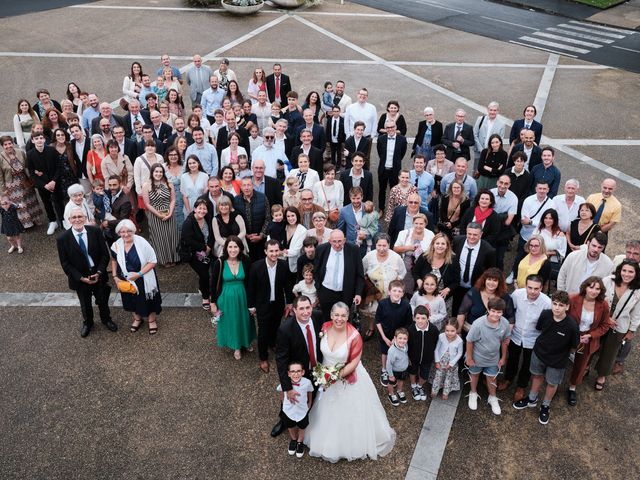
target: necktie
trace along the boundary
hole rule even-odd
[[[81,233],[77,235],[78,239],[78,242],[81,250],[85,256],[90,267],[93,267],[94,264],[88,252],[87,247],[83,239],[83,234]]]
[[[464,284],[469,282],[471,266],[472,248],[467,247],[468,252],[467,255],[464,272],[463,275],[463,280]]]
[[[416,188],[418,187],[419,179],[418,175],[416,173],[416,178],[414,184]]]
[[[278,101],[279,100],[281,99],[280,90],[280,79],[281,78],[277,77],[275,79],[275,97]]]
[[[103,199],[103,206],[106,214],[107,213],[112,213],[111,202],[108,196],[104,194]]]
[[[456,126],[456,131],[455,135],[454,140],[457,140],[457,137],[460,135],[461,131],[461,126]]]
[[[606,199],[603,198],[601,203],[597,209],[595,217],[593,218],[593,222],[594,224],[598,224],[602,215],[603,211],[604,211]]]
[[[339,265],[339,261],[341,252],[337,252],[336,251],[335,256],[336,262],[335,260],[333,275],[333,279],[332,283],[335,288],[336,292],[337,290],[338,285]]]
[[[531,124],[530,126],[530,124],[525,124],[525,129],[528,129],[526,130],[530,129]]]
[[[307,344],[309,355],[309,361],[311,368],[315,368],[316,364],[315,350],[314,348],[313,341],[313,337],[311,332],[310,325],[307,324],[306,329],[306,336]]]
[[[338,133],[338,121],[339,120],[335,119],[333,121],[333,136],[336,137],[337,137]]]

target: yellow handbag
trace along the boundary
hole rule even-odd
[[[132,294],[136,294],[138,293],[137,289],[135,285],[128,281],[118,280],[117,283],[118,292]]]

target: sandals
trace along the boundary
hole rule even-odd
[[[375,329],[369,328],[371,329],[368,329],[363,338],[365,342],[366,342],[372,339],[375,334]]]
[[[597,391],[602,391],[604,388],[605,383],[603,382],[599,382],[596,380],[594,385],[594,389]]]
[[[240,350],[235,350],[234,353],[234,357],[236,360],[240,360],[242,356]]]
[[[203,301],[202,304],[202,309],[208,312],[209,310],[210,312],[210,301]]]
[[[142,318],[136,326],[135,322],[131,324],[130,328],[130,332],[133,333],[137,332],[143,324],[143,321]]]
[[[149,335],[154,335],[156,334],[158,330],[157,324],[156,322],[152,322],[157,326],[153,327],[151,325],[151,321],[149,324]]]

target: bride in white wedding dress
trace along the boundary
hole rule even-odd
[[[369,458],[376,459],[389,453],[393,449],[396,433],[390,426],[372,380],[360,361],[362,350],[362,338],[352,325],[348,323],[349,309],[345,303],[338,302],[331,309],[331,322],[326,322],[322,328],[320,346],[323,356],[323,364],[328,365],[345,364],[340,374],[345,381],[338,381],[325,391],[320,392],[311,410],[309,418],[310,422],[305,434],[305,443],[309,448],[310,455],[320,457],[333,463],[343,459],[351,460]]]

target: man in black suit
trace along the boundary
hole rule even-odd
[[[112,108],[110,104],[106,102],[100,103],[100,115],[91,121],[91,134],[102,134],[100,127],[100,120],[104,118],[109,120],[110,127],[112,128],[117,125],[124,126],[124,122],[121,116],[113,114]]]
[[[425,120],[419,122],[418,129],[413,145],[412,154],[410,155],[415,156],[417,152],[426,155],[426,153],[423,149],[424,138],[429,126],[431,131],[431,140],[428,146],[433,147],[441,143],[441,141],[443,134],[443,124],[439,121],[435,120],[435,113],[433,107],[426,107],[423,112],[425,117]],[[432,153],[427,160],[434,158]]]
[[[359,305],[364,287],[364,272],[359,247],[354,244],[346,243],[345,236],[341,230],[335,229],[330,233],[329,242],[318,246],[314,262],[315,282],[324,322],[329,320],[331,307],[338,301],[342,301],[348,305],[352,303]]]
[[[300,133],[300,145],[293,148],[289,161],[294,168],[298,168],[298,156],[301,154],[305,154],[309,157],[310,167],[317,172],[322,181],[324,173],[323,168],[323,158],[322,151],[312,145],[312,135],[311,131],[307,129],[303,129]]]
[[[466,112],[459,108],[455,113],[456,121],[447,125],[444,130],[442,138],[442,143],[448,147],[447,152],[447,158],[452,161],[461,156],[470,161],[470,147],[475,145],[475,141],[473,131],[473,127],[469,124],[465,122]]]
[[[344,120],[341,116],[341,111],[339,106],[333,106],[331,113],[327,117],[325,129],[329,143],[331,152],[331,162],[338,168],[340,168],[342,164],[342,153],[343,145],[346,139],[344,127]]]
[[[293,315],[283,321],[278,330],[276,344],[276,361],[279,378],[283,393],[288,396],[289,400],[294,402],[299,394],[293,389],[287,373],[289,365],[292,361],[301,362],[305,370],[305,376],[312,381],[312,370],[317,364],[322,362],[322,353],[320,349],[320,332],[322,325],[322,320],[318,314],[314,314],[311,303],[308,297],[303,295],[293,299]],[[271,432],[272,438],[277,436],[285,429],[280,419]]]
[[[340,180],[343,184],[344,190],[347,194],[345,195],[344,202],[345,206],[351,203],[348,192],[350,192],[352,187],[360,187],[363,192],[363,201],[373,201],[373,181],[371,172],[363,168],[366,162],[366,155],[361,152],[355,152],[351,158],[352,168],[343,170],[340,175]]]
[[[366,162],[364,166],[365,170],[369,170],[369,165],[368,161],[371,148],[371,139],[364,136],[365,124],[361,121],[356,121],[354,124],[354,131],[345,133],[351,135],[344,141],[344,166],[346,170],[352,167],[352,157],[355,152],[364,152]]]
[[[434,231],[434,226],[435,228],[433,217],[426,206],[421,206],[421,199],[419,193],[412,193],[407,198],[407,206],[400,206],[395,208],[388,227],[388,233],[391,238],[391,245],[394,245],[397,239],[399,233],[403,230],[412,228],[413,218],[416,214],[421,213],[427,217],[428,222],[427,229]]]
[[[126,137],[124,127],[117,126],[113,128],[113,136],[116,142],[118,143],[119,153],[128,157],[132,164],[134,163],[137,156],[137,147],[136,142]]]
[[[238,134],[241,140],[239,144],[240,146],[244,147],[248,155],[250,151],[249,135],[246,129],[242,126],[237,125],[235,114],[231,110],[225,114],[226,126],[222,127],[218,130],[218,135],[216,141],[216,148],[218,159],[222,158],[222,151],[230,145],[228,139],[230,134],[234,132]]]
[[[531,130],[523,130],[523,142],[514,146],[510,154],[507,167],[509,168],[513,166],[513,156],[518,152],[523,152],[526,156],[527,159],[525,163],[525,167],[528,172],[531,172],[535,166],[542,163],[541,154],[542,156],[542,151],[540,147],[535,144],[535,133]]]
[[[220,180],[216,177],[210,177],[207,184],[208,192],[200,196],[198,200],[203,199],[207,205],[207,212],[205,219],[207,225],[211,225],[212,218],[218,213],[217,208],[217,203],[219,199],[225,196],[233,203],[233,195],[221,189]]]
[[[172,132],[172,127],[162,121],[161,115],[159,111],[155,110],[150,115],[153,132],[153,138],[158,140],[166,147],[167,139],[171,136]]]
[[[84,129],[79,125],[74,125],[70,127],[71,140],[71,144],[75,162],[78,167],[78,175],[80,184],[82,185],[85,191],[85,197],[90,196],[92,189],[91,183],[88,178],[87,169],[87,157],[91,147],[90,143],[91,143]]]
[[[58,178],[57,153],[52,147],[45,145],[45,137],[43,133],[36,133],[31,138],[35,147],[27,152],[27,167],[35,184],[45,209],[49,222],[47,235],[52,235],[58,227],[63,222],[63,199],[60,191],[56,187],[56,179]]]
[[[125,130],[125,134],[127,138],[135,138],[135,131],[134,122],[139,121],[144,125],[150,125],[151,123],[148,111],[141,111],[141,106],[139,100],[132,100],[129,104],[129,110],[127,114],[123,117],[123,126]]]
[[[186,131],[185,124],[185,119],[179,117],[174,120],[174,126],[175,132],[167,140],[167,147],[172,146],[177,138],[182,137],[186,139],[188,146],[193,145],[194,141],[191,133]]]
[[[255,159],[251,165],[253,185],[255,190],[264,193],[270,205],[282,205],[282,185],[275,178],[265,175],[265,162],[260,159]]]
[[[284,108],[284,104],[287,100],[287,93],[293,90],[289,77],[285,74],[282,73],[282,66],[277,62],[273,67],[273,73],[267,76],[266,79],[267,91],[270,103],[276,101]]]
[[[401,169],[403,159],[407,150],[407,138],[397,133],[396,121],[390,120],[385,121],[385,128],[387,133],[378,137],[377,148],[379,159],[378,171],[379,197],[378,209],[383,210],[386,205],[386,195],[387,183],[391,189],[398,183],[398,176]]]
[[[454,261],[459,262],[460,268],[460,282],[458,287],[453,291],[452,312],[453,316],[456,316],[462,301],[467,292],[474,284],[483,272],[489,268],[496,266],[496,258],[495,249],[487,242],[481,239],[482,231],[482,225],[475,222],[467,224],[466,235],[460,235],[455,237],[453,241],[453,251],[455,255]]]
[[[269,373],[268,351],[275,348],[278,328],[282,318],[290,313],[293,296],[291,289],[287,288],[287,281],[289,274],[289,269],[286,261],[278,258],[280,254],[279,241],[272,239],[265,244],[265,252],[266,258],[258,260],[252,264],[249,276],[247,291],[248,306],[251,313],[257,317],[258,327],[258,351],[260,362],[260,369],[265,373]]]
[[[132,164],[134,163],[136,158],[144,154],[145,152],[145,146],[147,141],[155,142],[156,148],[156,152],[160,155],[164,155],[164,144],[158,139],[154,137],[153,131],[153,127],[149,125],[144,125],[142,128],[143,139],[137,143],[136,148],[136,156],[132,159],[130,158]]]
[[[99,228],[87,225],[85,227],[86,216],[82,208],[73,208],[69,214],[69,221],[73,227],[60,235],[57,240],[57,247],[61,266],[68,278],[69,288],[76,291],[81,307],[83,322],[81,337],[87,337],[93,325],[93,316],[92,297],[95,297],[99,310],[102,323],[111,331],[117,331],[117,325],[112,321],[108,304],[110,289],[107,283],[108,276],[106,269],[110,258],[109,251]]]
[[[298,140],[298,145],[301,144],[300,135],[303,129],[308,129],[312,134],[311,145],[319,149],[324,154],[326,147],[326,141],[325,130],[323,126],[314,122],[314,112],[310,109],[305,109],[302,116],[305,124],[297,127],[295,135]]]

